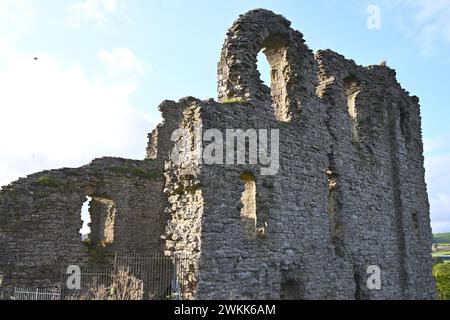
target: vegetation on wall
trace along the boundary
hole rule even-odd
[[[224,104],[232,104],[247,105],[248,103],[249,102],[241,98],[224,98],[226,99],[222,99],[221,103]]]
[[[116,166],[111,169],[113,172],[121,174],[128,174],[135,177],[140,177],[145,178],[150,180],[154,180],[158,179],[162,177],[162,173],[159,172],[154,170],[146,170],[140,167],[134,166],[131,163],[127,162],[120,166]]]
[[[62,181],[59,179],[53,177],[47,176],[42,176],[37,179],[37,180],[33,182],[33,185],[45,187],[52,187],[57,188],[62,187],[65,185],[64,181]]]

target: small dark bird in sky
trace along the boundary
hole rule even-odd
[[[37,60],[39,59],[36,57],[34,57],[35,62]]]

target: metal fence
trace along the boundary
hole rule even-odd
[[[144,289],[144,299],[151,300],[166,300],[181,299],[183,295],[187,270],[187,259],[181,256],[169,257],[162,254],[155,254],[130,253],[122,255],[116,255],[114,264],[116,273],[121,268],[127,268],[131,275],[143,281]]]
[[[113,281],[114,273],[114,269],[104,269],[86,268],[80,267],[82,273],[78,274],[80,281],[77,288],[73,288],[67,284],[72,281],[70,277],[74,274],[68,274],[64,268],[61,273],[61,300],[87,300],[98,299],[101,290],[106,290],[111,287]]]
[[[35,289],[27,288],[15,288],[14,291],[14,300],[60,300],[61,298],[61,294],[56,290]]]
[[[163,254],[157,253],[137,253],[117,254],[116,252],[112,269],[99,270],[81,267],[80,280],[80,285],[78,289],[69,289],[67,282],[72,274],[67,274],[65,269],[62,271],[61,284],[61,298],[65,300],[92,299],[97,299],[94,292],[98,292],[99,287],[107,295],[114,285],[117,286],[115,282],[119,273],[125,271],[131,280],[142,285],[142,295],[140,298],[146,300],[173,300],[182,299],[188,272],[188,264],[186,258],[178,255],[174,257],[169,257]]]
[[[67,273],[67,269],[61,270],[61,283],[59,287],[52,290],[31,288],[14,288],[14,300],[102,300],[117,299],[120,288],[126,287],[128,291],[132,285],[138,294],[133,295],[127,299],[150,300],[176,300],[184,298],[186,290],[189,286],[188,258],[178,255],[170,257],[159,253],[132,253],[120,254],[116,253],[111,268],[101,269],[79,266],[79,273]],[[76,284],[72,283],[74,275],[77,279]]]

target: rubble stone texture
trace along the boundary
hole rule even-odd
[[[59,267],[89,261],[92,254],[81,241],[78,233],[81,226],[80,211],[86,196],[91,196],[92,233],[91,242],[108,250],[163,251],[169,254],[183,254],[189,259],[189,271],[183,280],[185,286],[184,299],[435,299],[435,288],[431,270],[431,233],[428,198],[424,175],[424,165],[419,99],[404,90],[397,81],[395,71],[385,66],[363,67],[330,50],[312,52],[306,45],[301,33],[292,29],[288,20],[270,11],[257,9],[240,16],[228,31],[218,66],[219,102],[184,98],[178,102],[164,101],[160,106],[164,121],[150,134],[146,161],[101,158],[80,169],[63,169],[35,174],[11,184],[0,191],[0,269],[5,287],[10,289],[15,285],[52,286],[59,281]],[[262,165],[206,164],[199,156],[203,149],[201,134],[210,128],[220,130],[225,138],[227,129],[278,129],[280,133],[280,168],[277,175],[261,175]],[[257,55],[262,49],[271,67],[271,89],[264,85],[257,69]],[[381,267],[382,290],[369,290],[367,268],[372,265]],[[184,129],[182,136],[172,139],[174,129]],[[180,162],[169,156],[175,146]]]

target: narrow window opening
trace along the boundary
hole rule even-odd
[[[90,240],[90,236],[91,230],[90,226],[91,220],[91,216],[89,210],[89,206],[92,199],[91,197],[86,197],[86,201],[83,204],[81,211],[81,215],[82,227],[81,227],[79,232],[81,235],[81,241],[86,242]]]
[[[250,173],[244,173],[239,177],[244,184],[244,190],[241,197],[242,206],[241,211],[241,219],[244,229],[245,234],[249,237],[255,236],[257,222],[256,205],[256,181],[254,176]]]
[[[420,228],[419,219],[419,215],[418,211],[414,210],[412,214],[412,218],[413,226],[416,236],[420,237]]]
[[[328,180],[329,195],[328,198],[328,212],[329,218],[330,228],[331,240],[332,238],[333,242],[337,235],[336,211],[337,201],[337,193],[338,183],[337,178],[333,171],[330,169],[327,170]]]
[[[411,119],[410,113],[408,109],[405,105],[400,105],[399,109],[400,113],[400,126],[401,132],[405,139],[406,143],[409,143],[411,140],[411,133],[409,129],[410,127],[410,123]]]
[[[281,283],[281,287],[280,298],[282,300],[299,300],[300,298],[300,287],[298,282],[293,280],[288,280],[288,281]]]
[[[261,80],[266,86],[270,88],[271,96],[271,101],[277,120],[281,122],[287,122],[291,121],[292,117],[291,111],[289,109],[289,101],[288,97],[286,72],[288,72],[289,68],[287,57],[287,52],[288,48],[285,39],[279,36],[270,36],[264,43],[264,48],[258,55],[257,59],[258,63],[258,71],[260,72]]]
[[[257,57],[257,62],[258,70],[260,74],[260,78],[263,84],[270,88],[271,86],[271,68],[264,52],[260,51]]]
[[[360,85],[358,80],[354,77],[349,77],[344,80],[344,88],[347,99],[347,105],[348,111],[350,118],[351,128],[352,142],[360,142],[360,138],[358,129],[358,116],[357,101],[357,97],[360,92]]]
[[[116,204],[110,199],[95,197],[87,197],[87,201],[84,203],[81,214],[83,222],[83,225],[80,231],[83,240],[95,246],[102,246],[104,247],[114,242],[114,229],[116,214]]]
[[[331,241],[334,247],[336,255],[341,256],[341,257],[345,255],[344,232],[344,225],[342,220],[341,207],[341,192],[340,187],[339,176],[334,168],[335,162],[333,155],[329,153],[330,166],[327,171],[328,183],[328,209],[329,223],[330,235]]]
[[[355,286],[354,299],[357,300],[362,300],[361,286],[362,280],[360,275],[355,271],[354,272],[354,282]]]

